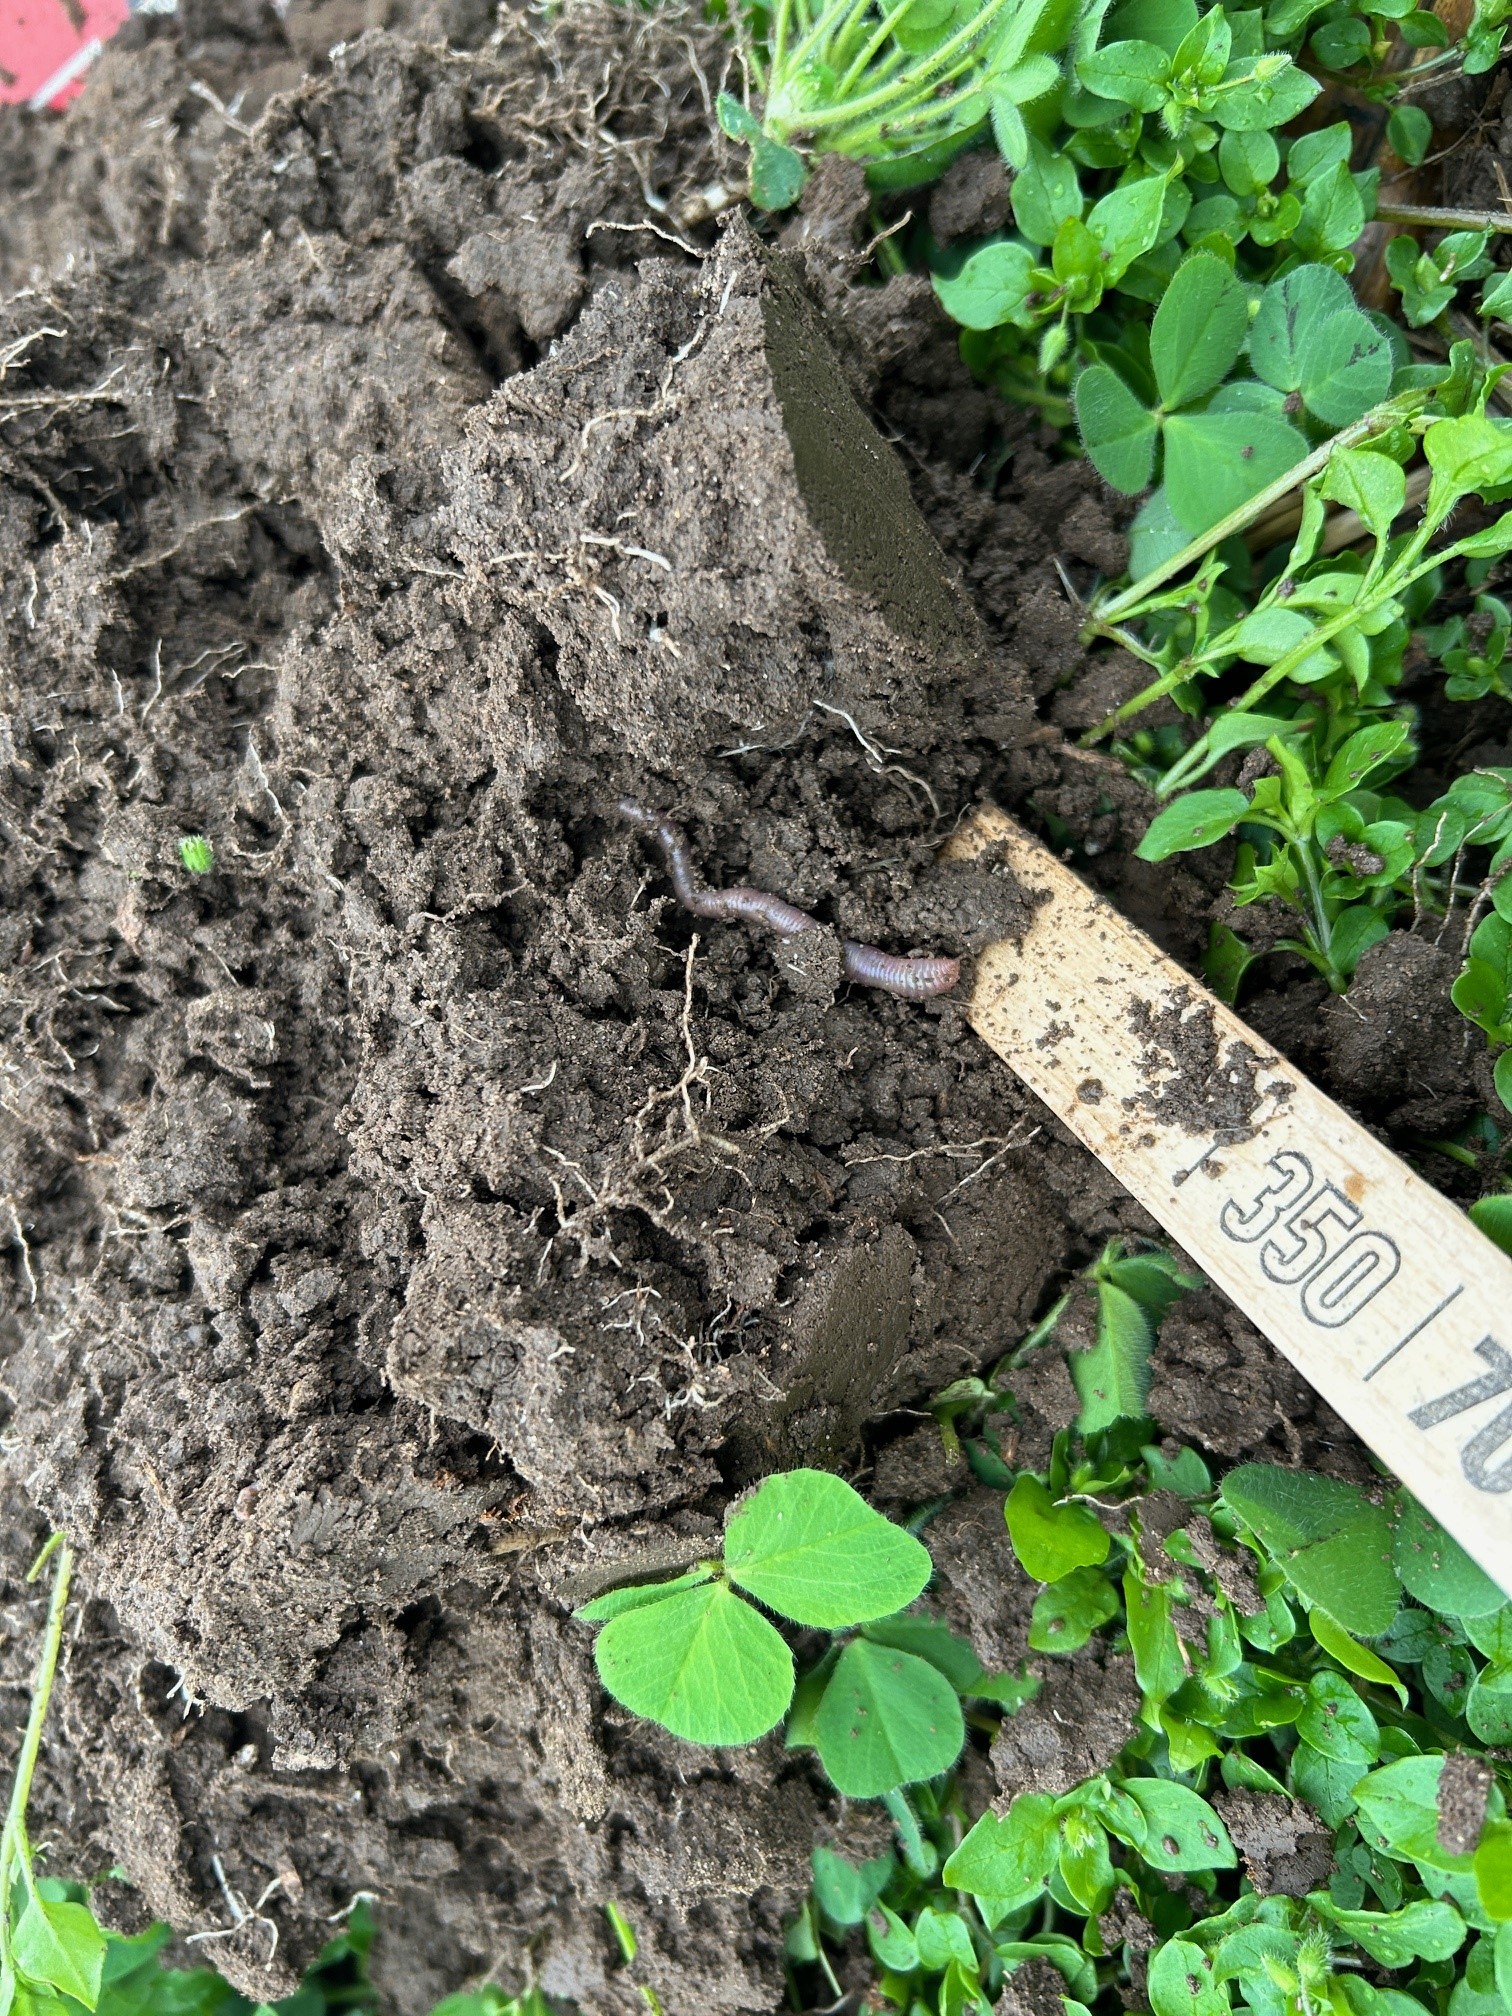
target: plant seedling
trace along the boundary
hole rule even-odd
[[[729,1746],[755,1741],[788,1716],[787,1743],[813,1745],[837,1788],[855,1798],[886,1796],[951,1769],[964,1743],[963,1696],[1015,1705],[1030,1689],[1006,1676],[988,1677],[965,1642],[930,1620],[899,1615],[922,1591],[933,1569],[920,1541],[876,1512],[844,1481],[826,1472],[802,1469],[769,1477],[736,1509],[727,1526],[723,1554],[666,1583],[616,1589],[577,1610],[580,1620],[604,1624],[594,1654],[604,1687],[624,1706],[691,1742]],[[796,1686],[792,1652],[757,1603],[788,1623],[844,1635]]]
[[[1309,443],[1290,417],[1301,412],[1329,428],[1353,423],[1388,395],[1393,371],[1391,344],[1355,306],[1344,280],[1329,266],[1298,266],[1264,290],[1251,323],[1246,291],[1226,262],[1211,253],[1196,253],[1180,267],[1155,313],[1148,349],[1156,399],[1147,404],[1109,362],[1090,364],[1075,383],[1078,425],[1090,459],[1110,484],[1130,495],[1148,487],[1160,459],[1164,485],[1146,508],[1144,524],[1174,520],[1177,537],[1204,532],[1305,457]],[[1225,383],[1246,343],[1255,378]]]
[[[178,845],[178,852],[181,864],[191,875],[204,876],[212,872],[214,865],[214,854],[212,844],[204,835],[187,835],[180,838]]]

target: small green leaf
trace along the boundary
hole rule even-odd
[[[1077,65],[1077,76],[1086,90],[1146,113],[1158,112],[1164,104],[1172,65],[1166,52],[1152,43],[1135,40],[1113,42],[1081,58]]]
[[[732,1582],[781,1615],[802,1624],[835,1629],[890,1615],[906,1607],[923,1589],[933,1571],[928,1552],[917,1539],[873,1510],[850,1485],[828,1472],[799,1468],[767,1478],[730,1518],[725,1538],[725,1565]]]
[[[1171,1939],[1159,1948],[1148,1968],[1148,1996],[1153,2016],[1230,2016],[1230,2002],[1226,1990],[1214,1982],[1211,1959],[1200,1947],[1179,1939]]]
[[[675,1578],[660,1583],[640,1584],[610,1590],[575,1610],[572,1614],[576,1620],[587,1622],[607,1622],[615,1617],[708,1582],[712,1579],[712,1568],[701,1565]]]
[[[1167,1779],[1139,1777],[1127,1780],[1123,1788],[1143,1812],[1149,1830],[1140,1854],[1151,1867],[1168,1872],[1184,1872],[1235,1867],[1237,1858],[1225,1824],[1213,1807],[1198,1793]]]
[[[1444,1759],[1441,1753],[1403,1758],[1367,1774],[1354,1786],[1354,1797],[1361,1814],[1361,1831],[1377,1846],[1396,1857],[1413,1859],[1438,1869],[1469,1870],[1470,1856],[1449,1854],[1438,1841],[1438,1787]]]
[[[1334,317],[1358,313],[1347,282],[1331,267],[1315,264],[1300,265],[1265,288],[1250,332],[1250,359],[1255,372],[1267,383],[1287,393],[1302,388],[1304,347],[1310,332]]]
[[[1059,1824],[1051,1797],[1043,1794],[1020,1794],[1014,1799],[1007,1815],[983,1814],[945,1863],[941,1879],[948,1887],[963,1890],[975,1896],[1003,1900],[1012,1909],[1031,1901],[1041,1893],[1059,1854]]]
[[[1469,1206],[1468,1215],[1477,1228],[1505,1252],[1512,1254],[1512,1191],[1483,1198]]]
[[[1028,164],[1013,181],[1010,198],[1019,231],[1032,245],[1047,246],[1052,243],[1060,224],[1068,217],[1082,217],[1083,200],[1075,164],[1064,155],[1052,152],[1031,137],[1028,144]]]
[[[1464,1620],[1464,1629],[1469,1641],[1495,1665],[1512,1666],[1512,1601],[1497,1611],[1482,1617],[1469,1617]]]
[[[1153,1727],[1153,1710],[1172,1696],[1186,1681],[1187,1666],[1172,1618],[1172,1594],[1169,1582],[1151,1582],[1141,1579],[1132,1561],[1123,1578],[1127,1630],[1135,1664],[1135,1673],[1144,1701],[1144,1717]]]
[[[1500,1587],[1477,1565],[1431,1514],[1404,1490],[1394,1495],[1389,1507],[1393,1520],[1393,1559],[1396,1571],[1408,1592],[1430,1610],[1458,1618],[1483,1617],[1501,1609],[1507,1599]]]
[[[977,1963],[976,1951],[966,1924],[955,1912],[938,1910],[926,1905],[915,1922],[914,1933],[920,1967],[930,1972],[943,1972],[954,1961],[975,1974]]]
[[[1249,795],[1234,787],[1188,792],[1157,812],[1135,851],[1139,859],[1156,863],[1176,853],[1205,847],[1226,836],[1250,812]]]
[[[815,1738],[820,1757],[835,1787],[850,1797],[873,1797],[940,1774],[954,1765],[964,1742],[964,1724],[957,1694],[943,1675],[923,1659],[858,1638],[845,1647],[815,1717]]]
[[[1067,1362],[1081,1402],[1078,1426],[1084,1437],[1102,1432],[1122,1420],[1142,1418],[1151,1380],[1150,1359],[1155,1340],[1155,1326],[1145,1308],[1130,1293],[1110,1280],[1097,1285],[1098,1316],[1095,1343],[1088,1349],[1069,1352]]]
[[[1036,260],[1027,247],[1007,239],[986,244],[964,262],[956,276],[935,275],[934,290],[949,315],[966,329],[987,331],[1012,322],[1028,329],[1033,319],[1026,306]]]
[[[191,874],[201,876],[210,874],[214,867],[214,854],[212,844],[204,835],[187,835],[180,838],[178,845],[179,858],[183,867]]]
[[[750,200],[756,208],[769,212],[783,211],[796,203],[808,179],[808,172],[801,156],[792,148],[763,135],[752,144],[750,179]]]
[[[1362,1644],[1325,1611],[1315,1606],[1309,1615],[1309,1625],[1315,1641],[1345,1669],[1359,1677],[1389,1688],[1397,1693],[1404,1708],[1408,1706],[1408,1690],[1395,1671],[1366,1646]],[[1314,1735],[1310,1738],[1322,1749],[1329,1747]]]
[[[598,1672],[608,1692],[626,1707],[689,1741],[712,1745],[738,1745],[754,1741],[779,1723],[793,1695],[794,1671],[791,1653],[773,1626],[721,1583],[711,1582],[615,1616],[602,1630],[594,1646]]]
[[[1449,1959],[1463,1945],[1466,1929],[1463,1919],[1450,1903],[1419,1899],[1392,1913],[1334,1909],[1319,1899],[1314,1906],[1383,1966],[1404,1967],[1414,1959],[1436,1961]]]
[[[1345,1629],[1371,1638],[1387,1630],[1400,1603],[1400,1588],[1391,1563],[1391,1533],[1387,1514],[1352,1487],[1333,1479],[1271,1465],[1246,1464],[1228,1474],[1222,1488],[1226,1504],[1256,1535],[1304,1597],[1328,1611]]]
[[[1414,105],[1400,105],[1392,111],[1387,124],[1387,142],[1407,166],[1418,167],[1425,157],[1432,140],[1433,128],[1431,118],[1422,108]]]
[[[716,99],[717,116],[721,128],[728,137],[750,144],[762,136],[761,123],[751,111],[729,93],[721,92]]]
[[[16,1965],[33,1982],[45,1983],[94,2010],[100,1992],[107,1939],[86,1904],[44,1900],[38,1895],[29,1897],[11,1935]]]
[[[873,1957],[881,1967],[895,1974],[911,1973],[919,1964],[918,1948],[913,1935],[903,1920],[890,1907],[879,1903],[866,1915],[867,1938]]]
[[[1111,1545],[1110,1536],[1090,1511],[1076,1504],[1057,1504],[1038,1478],[1027,1472],[1017,1479],[1005,1502],[1005,1517],[1014,1551],[1027,1573],[1040,1582],[1055,1583],[1079,1567],[1097,1567],[1107,1558]]]
[[[1327,1756],[1338,1761],[1359,1761],[1362,1769],[1369,1767],[1380,1755],[1380,1731],[1374,1715],[1342,1676],[1326,1669],[1312,1675],[1308,1685],[1306,1702],[1296,1720],[1299,1737]]]
[[[1456,496],[1495,488],[1512,482],[1512,431],[1481,414],[1437,421],[1428,428],[1423,438],[1424,451],[1434,473],[1435,485]]]
[[[1188,404],[1213,390],[1224,379],[1237,357],[1250,322],[1245,291],[1225,262],[1209,254],[1196,254],[1181,266],[1155,313],[1150,336],[1151,359],[1162,404],[1169,409]]]
[[[877,1900],[897,1866],[892,1854],[882,1855],[858,1867],[826,1846],[817,1846],[812,1850],[813,1896],[824,1916],[833,1925],[844,1928],[860,1924]]]
[[[1074,389],[1076,417],[1083,444],[1094,467],[1112,487],[1126,494],[1136,494],[1148,485],[1153,469],[1158,436],[1157,417],[1140,402],[1114,369],[1098,362],[1080,373]]]
[[[1082,1567],[1041,1590],[1033,1607],[1028,1643],[1032,1650],[1068,1654],[1086,1644],[1094,1631],[1117,1615],[1120,1605],[1118,1592],[1105,1574],[1093,1567]]]
[[[1364,449],[1336,449],[1323,472],[1322,496],[1355,511],[1363,523],[1379,538],[1384,538],[1404,507],[1406,480],[1402,466],[1384,454]]]
[[[1131,264],[1156,244],[1161,229],[1167,188],[1164,176],[1153,175],[1141,180],[1123,183],[1101,199],[1088,214],[1087,227],[1102,249],[1105,283],[1112,284],[1121,279]]]
[[[1512,1826],[1505,1821],[1487,1823],[1474,1855],[1473,1872],[1477,1895],[1486,1916],[1500,1923],[1512,1921]]]
[[[1481,1672],[1471,1689],[1464,1705],[1465,1719],[1473,1734],[1482,1742],[1497,1747],[1512,1745],[1512,1667],[1488,1667]]]

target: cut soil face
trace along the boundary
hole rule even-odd
[[[129,29],[61,128],[11,120],[2,140],[31,196],[4,221],[3,270],[20,285],[52,242],[75,247],[75,269],[3,311],[0,514],[11,564],[0,581],[0,935],[4,964],[0,1195],[13,1568],[41,1511],[76,1541],[89,1600],[60,1707],[68,1744],[38,1796],[60,1867],[128,1869],[120,1910],[224,1926],[212,1856],[265,1917],[209,1951],[252,1996],[284,1993],[358,1890],[380,1899],[384,1993],[407,2011],[482,1971],[605,2011],[638,2008],[601,1912],[618,1901],[668,2010],[769,2010],[781,1992],[781,1933],[817,1839],[871,1852],[876,1816],[842,1806],[800,1754],[692,1751],[607,1705],[568,1605],[615,1564],[696,1559],[746,1481],[795,1461],[857,1469],[883,1423],[1013,1342],[1069,1270],[1150,1220],[971,1035],[952,996],[923,1006],[849,989],[769,936],[689,917],[615,800],[626,791],[681,821],[704,879],[774,889],[846,938],[961,957],[1018,928],[1025,900],[1000,865],[939,866],[936,843],[982,793],[1061,821],[1126,908],[1180,955],[1201,951],[1218,871],[1150,869],[1124,855],[1149,806],[1118,766],[1059,746],[1080,651],[1051,558],[1114,568],[1121,542],[1085,467],[1058,464],[966,378],[922,281],[856,285],[867,200],[854,171],[830,163],[775,254],[737,220],[719,236],[699,215],[727,171],[708,111],[728,50],[696,19],[577,6],[554,29],[514,16],[474,53],[368,34],[246,126],[193,87],[230,99],[237,62],[264,96],[299,52],[267,21]],[[1203,1295],[1168,1322],[1151,1403],[1165,1427],[1218,1453],[1360,1464],[1344,1429],[1231,1309]],[[1029,1596],[993,1497],[954,1478],[931,1532],[943,1606],[993,1666],[1025,1657]],[[1020,1458],[1039,1463],[1076,1404],[1064,1365],[1047,1357],[1018,1378]],[[910,1503],[936,1460],[892,1427],[877,1481]],[[1082,1660],[1064,1670],[1069,1700],[1104,1694],[1105,1745],[1118,1746],[1121,1680]],[[1003,425],[1016,456],[996,495],[963,474]],[[1029,1720],[995,1772],[1052,1771]],[[30,1661],[32,1615],[13,1581],[8,1672]],[[953,229],[999,198],[992,178],[951,190]],[[214,872],[188,874],[178,839],[209,836]]]

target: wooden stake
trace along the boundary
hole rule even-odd
[[[950,858],[973,858],[991,847],[1028,890],[1044,896],[1023,944],[993,943],[980,957],[968,1017],[979,1034],[1102,1162],[1505,1590],[1512,1585],[1512,1263],[1460,1211],[1323,1094],[1003,812],[982,808],[947,847]]]

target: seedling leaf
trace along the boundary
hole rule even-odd
[[[1488,1667],[1479,1674],[1466,1699],[1464,1709],[1465,1719],[1472,1732],[1481,1742],[1498,1747],[1512,1745],[1512,1667]]]
[[[51,1900],[30,1896],[11,1934],[16,1964],[33,1982],[45,1983],[93,2010],[99,1997],[107,1940],[86,1904]]]
[[[820,1760],[837,1788],[850,1797],[873,1797],[945,1772],[955,1763],[964,1742],[964,1723],[955,1689],[935,1667],[909,1653],[858,1638],[845,1647],[813,1721]]]
[[[1148,862],[1159,862],[1176,853],[1208,846],[1234,829],[1251,808],[1248,794],[1234,787],[1188,792],[1157,812],[1136,849],[1137,857]]]
[[[1440,1753],[1403,1758],[1367,1774],[1352,1789],[1361,1817],[1361,1830],[1367,1840],[1391,1856],[1425,1863],[1432,1867],[1453,1871],[1469,1870],[1471,1857],[1452,1854],[1441,1846],[1438,1837],[1438,1786],[1444,1760]]]
[[[901,1611],[919,1595],[932,1573],[929,1553],[918,1540],[877,1513],[844,1480],[819,1470],[799,1469],[769,1477],[730,1519],[725,1540],[725,1564],[732,1582],[780,1614],[802,1624],[835,1630]]]
[[[1307,453],[1307,440],[1287,421],[1269,412],[1176,412],[1165,421],[1165,486],[1173,513],[1184,528],[1195,537],[1299,463]]]
[[[1393,1520],[1393,1561],[1397,1573],[1408,1592],[1436,1613],[1461,1618],[1480,1618],[1499,1610],[1507,1600],[1501,1588],[1475,1563],[1430,1513],[1405,1491],[1396,1494],[1389,1507]]]
[[[1196,1792],[1173,1781],[1154,1778],[1132,1778],[1123,1788],[1139,1807],[1147,1823],[1147,1835],[1139,1851],[1151,1867],[1172,1873],[1236,1867],[1236,1854],[1224,1822],[1209,1802]]]
[[[1162,403],[1168,410],[1185,405],[1216,389],[1238,356],[1248,325],[1248,311],[1244,290],[1228,266],[1212,254],[1197,254],[1182,264],[1156,311],[1150,335],[1151,358]]]
[[[1111,1427],[1116,1421],[1142,1417],[1150,1383],[1150,1358],[1156,1332],[1149,1314],[1133,1296],[1111,1281],[1102,1281],[1097,1287],[1098,1311],[1096,1340],[1088,1350],[1070,1352],[1067,1362],[1081,1402],[1078,1426],[1085,1437]]]
[[[1115,1616],[1119,1607],[1118,1592],[1105,1574],[1092,1567],[1081,1567],[1040,1591],[1033,1607],[1028,1643],[1032,1650],[1069,1654],[1088,1642],[1092,1632]]]
[[[1148,1979],[1149,2002],[1155,2016],[1229,2016],[1230,2004],[1226,1991],[1214,1982],[1211,1962],[1201,1948],[1180,1939],[1171,1939],[1161,1946],[1150,1965]]]
[[[607,1622],[594,1645],[597,1668],[607,1691],[624,1706],[691,1742],[736,1746],[754,1741],[779,1723],[792,1697],[795,1676],[791,1653],[773,1626],[722,1584],[713,1581],[623,1613]]]
[[[1333,1479],[1270,1465],[1248,1464],[1230,1473],[1223,1483],[1223,1498],[1233,1512],[1254,1532],[1307,1601],[1318,1604],[1348,1630],[1370,1638],[1387,1630],[1400,1603],[1400,1588],[1391,1563],[1391,1531],[1387,1514],[1350,1486]]]
[[[1014,1551],[1027,1573],[1040,1582],[1053,1583],[1080,1567],[1096,1567],[1106,1560],[1111,1546],[1110,1536],[1089,1510],[1074,1504],[1057,1504],[1039,1478],[1027,1473],[1017,1479],[1005,1503],[1005,1516]]]
[[[1004,1913],[1032,1901],[1042,1892],[1059,1853],[1059,1824],[1054,1811],[1054,1801],[1046,1794],[1026,1793],[1015,1798],[1006,1817],[987,1813],[978,1820],[945,1863],[941,1878],[947,1886],[1000,1902]]]

